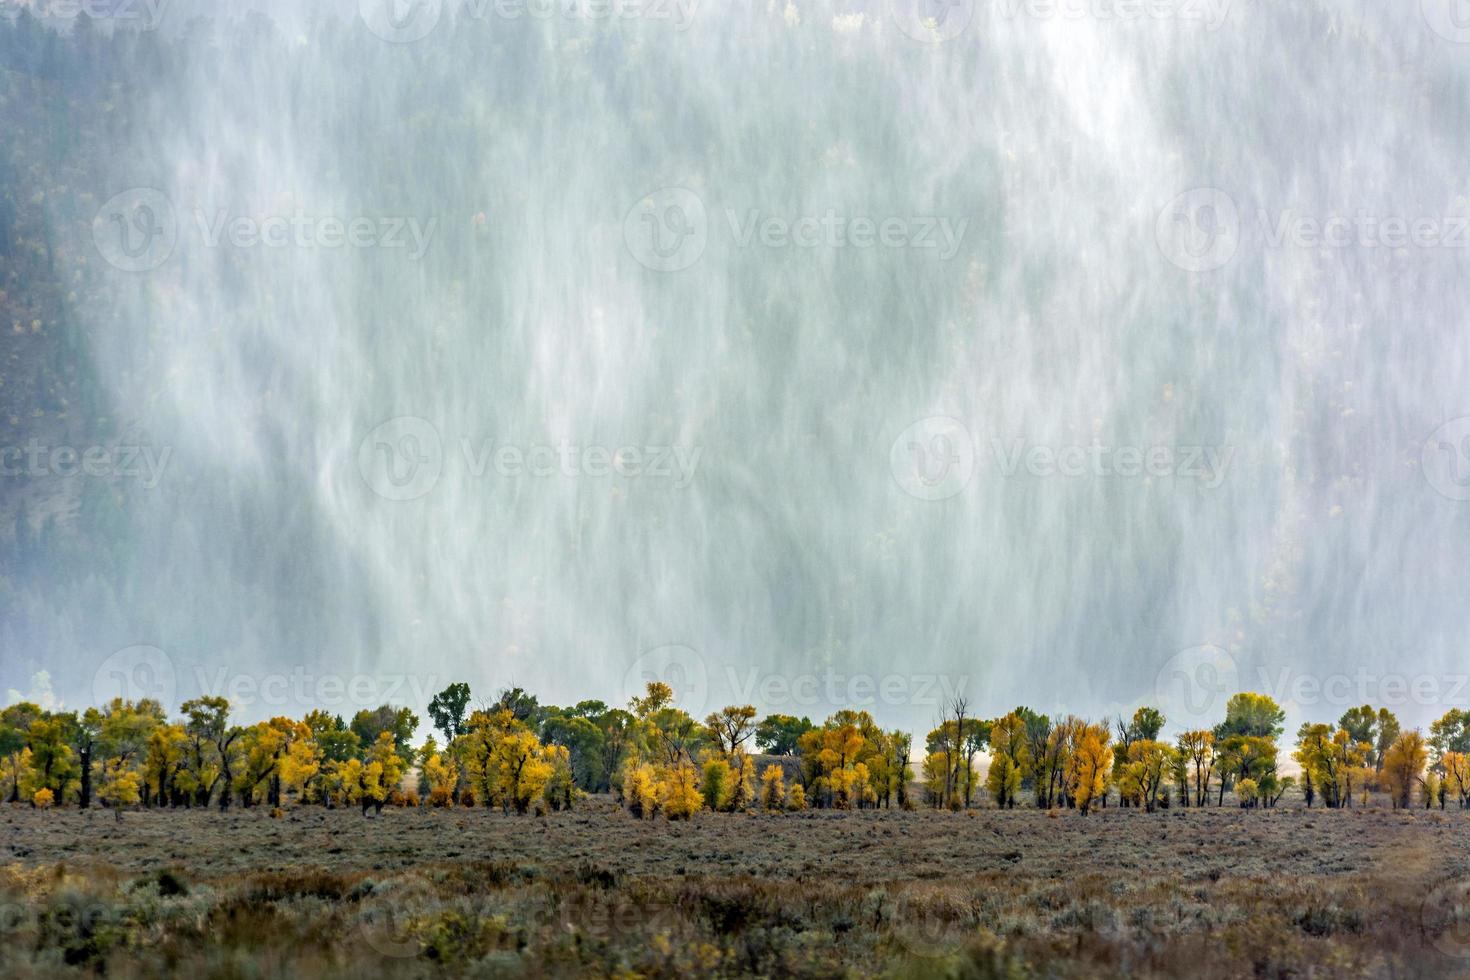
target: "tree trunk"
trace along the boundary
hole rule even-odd
[[[90,807],[92,792],[91,780],[92,746],[88,745],[80,751],[81,779],[79,798],[79,808],[86,809]]]

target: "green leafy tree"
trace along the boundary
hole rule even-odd
[[[349,726],[358,739],[360,745],[366,748],[372,747],[382,733],[387,732],[392,736],[397,754],[404,758],[411,757],[413,750],[412,742],[419,723],[418,717],[407,707],[397,708],[390,705],[382,705],[375,709],[359,711],[353,718]]]
[[[469,685],[461,681],[451,684],[432,698],[427,709],[434,725],[444,736],[446,743],[451,742],[463,733],[465,718],[471,695]]]
[[[781,756],[793,756],[797,753],[801,736],[814,728],[809,718],[778,714],[771,714],[762,719],[756,729],[755,738],[757,746],[767,754]]]

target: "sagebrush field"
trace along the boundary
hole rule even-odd
[[[1272,810],[1188,809],[1150,814],[1113,808],[1089,815],[1046,811],[705,813],[688,822],[638,820],[603,796],[574,811],[526,819],[482,809],[388,809],[374,819],[353,810],[299,809],[273,820],[266,810],[134,812],[4,810],[0,973],[15,978],[85,972],[135,978],[170,973],[198,977],[873,975],[981,977],[1206,976],[1456,976],[1470,973],[1470,944],[1458,929],[1463,882],[1470,880],[1470,818],[1460,812],[1304,809],[1297,799]]]

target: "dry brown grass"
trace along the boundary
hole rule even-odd
[[[391,810],[372,820],[350,811],[295,810],[274,821],[267,812],[131,812],[120,826],[104,813],[0,811],[0,902],[4,902],[0,975],[19,977],[104,969],[109,976],[477,976],[900,975],[923,976],[1450,976],[1470,974],[1470,959],[1457,956],[1463,881],[1470,880],[1470,818],[1454,811],[1441,820],[1382,811],[1220,810],[1049,815],[1039,812],[704,815],[687,824],[635,820],[603,799],[575,811],[535,820],[479,810]]]

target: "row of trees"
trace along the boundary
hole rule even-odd
[[[1298,780],[1279,772],[1279,745],[1285,714],[1272,697],[1243,691],[1228,701],[1224,720],[1213,728],[1181,731],[1172,743],[1160,738],[1166,719],[1156,708],[1144,707],[1110,725],[1068,716],[1055,721],[1024,706],[990,721],[969,715],[967,702],[959,697],[948,706],[947,716],[928,734],[922,773],[926,798],[935,808],[970,808],[981,781],[977,758],[988,755],[989,767],[982,783],[997,807],[1011,808],[1028,794],[1039,808],[1066,807],[1086,812],[1107,804],[1113,792],[1119,805],[1153,811],[1162,807],[1224,805],[1228,792],[1241,807],[1273,807]],[[1453,709],[1432,725],[1428,740],[1419,731],[1403,731],[1391,711],[1364,706],[1347,710],[1336,725],[1308,723],[1299,727],[1293,759],[1298,763],[1304,799],[1310,808],[1319,798],[1326,807],[1349,807],[1375,789],[1385,791],[1396,809],[1419,804],[1445,806],[1447,798],[1470,807],[1470,713]]]
[[[186,701],[173,721],[156,701],[116,699],[103,708],[76,712],[49,712],[27,702],[0,711],[0,792],[8,802],[29,801],[40,807],[74,804],[85,809],[95,802],[118,809],[140,804],[152,807],[210,807],[305,804],[380,810],[387,804],[417,804],[421,792],[439,804],[479,801],[516,812],[571,806],[573,794],[569,752],[564,746],[543,743],[534,730],[501,703],[460,717],[454,741],[442,751],[432,738],[418,750],[411,744],[420,720],[408,709],[389,706],[359,712],[350,720],[317,710],[299,720],[281,717],[251,725],[231,724],[229,701],[217,696]],[[417,768],[418,788],[404,786],[406,772]]]
[[[913,775],[909,762],[911,739],[905,732],[883,730],[866,711],[841,710],[818,726],[803,718],[772,714],[757,725],[754,705],[731,705],[709,715],[701,723],[673,703],[673,692],[665,683],[653,682],[630,705],[639,737],[629,743],[617,792],[623,803],[637,816],[687,819],[701,809],[732,811],[759,807],[770,810],[800,810],[810,805],[840,809],[908,806],[908,787]],[[772,756],[788,758],[767,761],[757,777],[756,763],[748,749],[751,742]]]
[[[37,805],[199,807],[318,805],[381,810],[386,804],[488,806],[521,813],[569,808],[581,792],[612,792],[633,814],[681,819],[708,810],[911,807],[911,736],[882,729],[867,711],[841,710],[821,723],[777,713],[758,721],[753,705],[729,705],[700,721],[678,706],[668,685],[654,681],[624,709],[590,699],[568,708],[545,706],[519,687],[472,707],[468,684],[452,684],[429,702],[428,713],[439,736],[414,747],[419,718],[409,709],[387,706],[358,712],[350,720],[322,711],[250,725],[232,724],[227,700],[208,696],[184,702],[175,720],[154,700],[118,701],[80,712],[50,712],[23,702],[0,711],[0,799]],[[937,808],[966,810],[986,796],[998,807],[1074,808],[1085,814],[1109,804],[1142,808],[1224,806],[1228,794],[1243,807],[1273,807],[1298,780],[1307,806],[1351,807],[1375,790],[1386,792],[1394,807],[1470,805],[1470,712],[1451,710],[1422,733],[1403,730],[1388,709],[1352,708],[1334,724],[1305,723],[1296,732],[1296,778],[1278,771],[1284,711],[1267,695],[1243,692],[1230,698],[1221,724],[1162,738],[1166,718],[1151,706],[1112,722],[1049,717],[1023,706],[996,718],[980,718],[958,697],[926,737],[919,785],[924,801]]]

